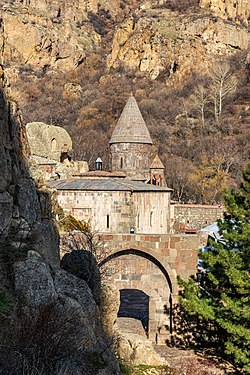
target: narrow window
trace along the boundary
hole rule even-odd
[[[120,168],[123,169],[123,158],[121,158],[120,161]]]
[[[55,138],[53,138],[51,142],[51,149],[52,151],[56,151],[57,146],[57,142]]]
[[[140,216],[138,213],[137,220],[137,227],[139,230],[140,224]]]
[[[150,215],[150,225],[152,228],[153,223],[152,225],[153,219],[153,212],[151,212]]]
[[[110,228],[110,217],[111,216],[107,215],[107,228]]]

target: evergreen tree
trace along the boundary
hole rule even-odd
[[[209,244],[208,251],[200,251],[200,257],[203,262],[204,271],[201,278],[198,274],[196,279],[189,279],[188,282],[180,281],[183,291],[180,301],[189,314],[195,315],[205,324],[212,323],[216,333],[217,337],[216,343],[234,364],[243,369],[244,373],[250,374],[250,163],[243,173],[243,181],[240,187],[239,191],[233,190],[225,192],[224,196],[227,213],[224,215],[224,219],[219,221],[220,234],[224,240],[219,244],[212,240]]]

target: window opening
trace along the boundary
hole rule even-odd
[[[153,224],[153,212],[151,212],[150,215],[150,226],[154,225]]]

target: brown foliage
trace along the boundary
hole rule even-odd
[[[22,307],[13,312],[1,328],[0,364],[1,374],[12,375],[24,374],[31,375],[49,375],[56,372],[57,363],[62,360],[68,358],[70,354],[77,350],[77,338],[80,327],[79,314],[75,308],[64,306],[64,302],[60,300],[49,304],[33,307]]]
[[[181,85],[167,88],[165,78],[161,77],[154,81],[150,80],[141,73],[120,69],[107,71],[106,64],[107,51],[103,48],[87,55],[85,60],[74,72],[49,74],[33,71],[29,69],[21,72],[17,83],[22,89],[21,103],[24,108],[24,118],[26,122],[37,121],[63,126],[72,136],[74,148],[74,158],[79,160],[84,159],[90,163],[90,168],[94,168],[94,162],[99,155],[102,159],[106,170],[110,169],[109,140],[118,118],[131,91],[135,95],[151,134],[155,146],[166,167],[166,178],[170,186],[175,189],[174,198],[182,201],[201,202],[209,201],[216,203],[221,201],[221,189],[224,185],[219,186],[218,191],[210,194],[206,187],[204,194],[200,195],[193,180],[189,175],[190,167],[196,175],[205,157],[209,164],[215,157],[223,159],[221,170],[228,176],[226,186],[235,185],[239,178],[239,171],[249,157],[250,134],[248,125],[250,116],[247,104],[250,86],[250,77],[246,54],[240,53],[228,62],[228,82],[234,85],[233,76],[239,84],[223,96],[219,113],[215,108],[215,99],[212,81],[208,76],[195,73]],[[81,87],[76,96],[64,96],[64,88],[70,83]],[[180,6],[191,6],[192,1],[178,2]],[[207,187],[211,182],[208,177]],[[171,1],[173,7],[176,3]],[[216,101],[220,98],[216,96]]]

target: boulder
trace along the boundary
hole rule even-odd
[[[15,288],[21,296],[25,297],[26,306],[24,312],[33,318],[29,323],[36,333],[36,324],[39,323],[37,337],[42,329],[40,324],[44,324],[44,331],[39,345],[44,345],[49,336],[52,341],[51,346],[56,351],[55,356],[58,356],[58,360],[52,362],[54,367],[53,373],[57,375],[65,374],[98,375],[120,375],[121,373],[116,359],[110,350],[110,343],[104,336],[100,318],[99,309],[94,300],[91,290],[85,281],[74,276],[64,270],[57,268],[51,269],[39,253],[29,250],[27,259],[24,261],[16,262],[14,266],[15,280]],[[52,340],[58,340],[59,355],[57,352],[57,342]],[[44,318],[39,319],[40,315]]]
[[[167,361],[161,357],[155,352],[152,342],[147,338],[141,322],[139,320],[131,318],[118,318],[116,326],[116,350],[119,356],[123,362],[132,365],[140,365],[140,364],[152,366],[168,365]]]
[[[15,273],[15,289],[23,296],[24,296],[28,303],[32,305],[39,305],[52,302],[56,300],[57,296],[56,290],[55,290],[53,278],[52,278],[49,267],[40,254],[34,251],[29,251],[28,254],[27,260],[15,263],[14,269]]]
[[[154,350],[152,342],[143,336],[135,334],[123,332],[119,332],[119,335],[117,341],[117,352],[122,361],[129,364],[134,365],[140,365],[140,364],[153,366],[168,365],[165,359],[159,356]]]
[[[85,281],[88,285],[92,291],[95,300],[98,305],[100,304],[100,300],[101,282],[100,274],[95,257],[90,251],[84,250],[73,250],[73,251],[64,255],[61,261],[61,267],[72,274]]]

